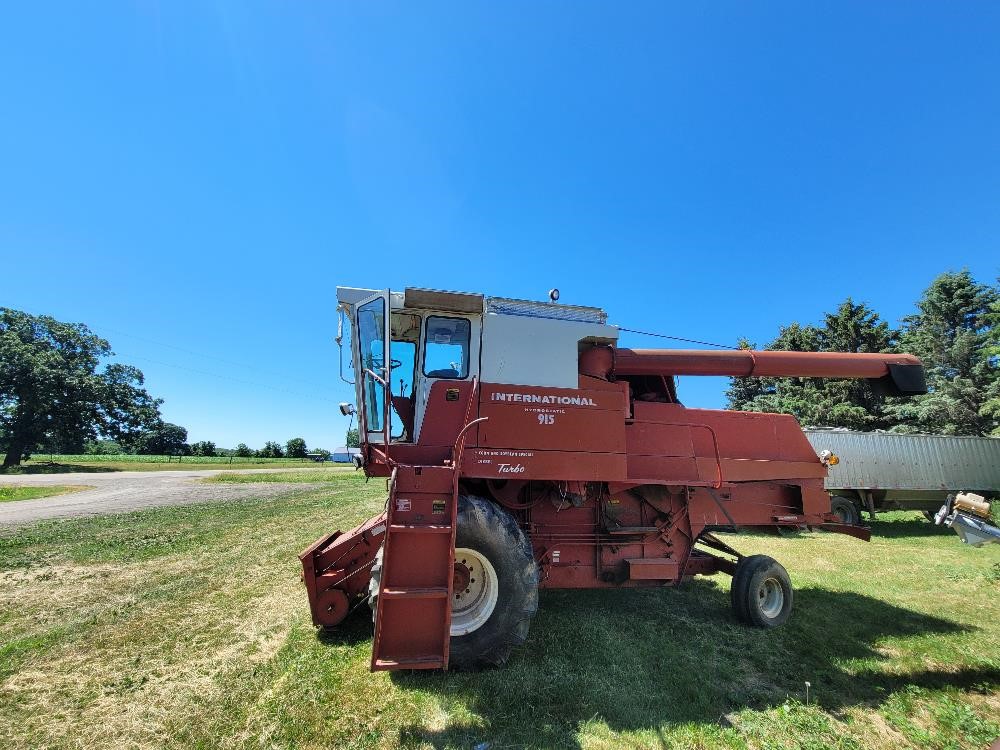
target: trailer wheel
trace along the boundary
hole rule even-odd
[[[740,559],[732,580],[731,595],[732,605],[737,619],[746,624],[762,628],[774,628],[786,622],[791,613],[793,598],[791,582],[786,570],[774,559],[765,555],[755,555]]]
[[[856,525],[860,524],[860,512],[856,504],[849,499],[841,496],[833,496],[831,499],[831,511],[838,516],[841,522],[845,524]]]
[[[513,647],[522,644],[527,638],[530,622],[538,607],[538,571],[528,539],[512,516],[490,501],[474,495],[460,495],[458,499],[455,569],[449,661],[450,669],[472,669],[506,663]],[[373,618],[376,611],[384,547],[377,554],[372,570],[369,589]]]

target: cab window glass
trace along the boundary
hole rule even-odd
[[[385,407],[385,391],[379,380],[386,377],[388,373],[385,367],[385,338],[384,333],[385,317],[385,303],[382,297],[373,300],[359,308],[357,315],[359,336],[362,387],[367,431],[372,432],[383,431],[383,418]]]
[[[391,436],[395,440],[412,440],[413,420],[413,379],[415,366],[416,344],[409,341],[391,340],[390,345],[391,360],[390,371]]]
[[[424,351],[423,372],[427,377],[437,378],[460,379],[467,377],[469,369],[471,323],[468,319],[437,316],[431,316],[427,319]]]

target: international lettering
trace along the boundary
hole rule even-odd
[[[545,404],[586,406],[597,407],[596,403],[593,399],[583,396],[566,396],[495,392],[491,395],[491,400],[503,402]]]

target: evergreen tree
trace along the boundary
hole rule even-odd
[[[985,316],[988,327],[985,336],[987,344],[985,354],[993,368],[991,373],[992,379],[985,393],[985,398],[980,413],[983,418],[991,421],[993,428],[991,434],[1000,436],[1000,368],[1000,313],[1000,294],[998,294],[998,299],[994,300]],[[1000,292],[1000,277],[996,288]]]
[[[888,424],[884,398],[875,393],[866,381],[810,378],[733,378],[728,394],[730,408],[793,414],[802,424],[846,427],[851,429],[866,430],[885,428]],[[823,326],[802,325],[797,322],[781,329],[778,337],[767,346],[767,350],[808,351],[880,352],[891,350],[898,334],[866,304],[857,304],[849,297],[832,313],[826,314]]]
[[[997,334],[993,323],[999,298],[996,289],[976,282],[968,270],[943,273],[934,280],[917,303],[917,312],[905,318],[899,349],[919,356],[924,363],[929,393],[912,399],[895,401],[891,409],[900,430],[944,434],[985,435],[998,427],[997,412],[991,398],[996,391],[998,372],[995,359],[990,356],[990,347]]]

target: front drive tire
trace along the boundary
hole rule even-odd
[[[741,623],[762,628],[773,628],[784,624],[792,613],[793,593],[790,579],[785,569],[774,559],[765,555],[755,555],[740,559],[732,579],[731,594],[732,605],[737,618]]]
[[[464,618],[465,627],[453,621],[449,661],[450,668],[469,669],[504,664],[508,659],[513,647],[522,644],[527,638],[530,622],[538,608],[538,572],[529,540],[512,516],[490,501],[474,495],[461,495],[458,499],[458,523],[456,537],[456,550],[469,550],[489,563],[497,593],[491,612],[482,624],[476,625],[476,617]],[[455,633],[468,628],[469,623],[476,627],[461,636]],[[455,596],[463,592],[455,592],[452,603],[453,612],[457,612]]]
[[[469,572],[467,589],[453,592],[449,669],[471,670],[487,666],[501,665],[507,661],[513,648],[526,640],[531,620],[538,608],[538,569],[527,537],[510,514],[490,501],[474,495],[459,495],[456,542],[456,564],[464,563]],[[381,576],[383,549],[379,550],[371,572],[370,601],[374,618]]]

